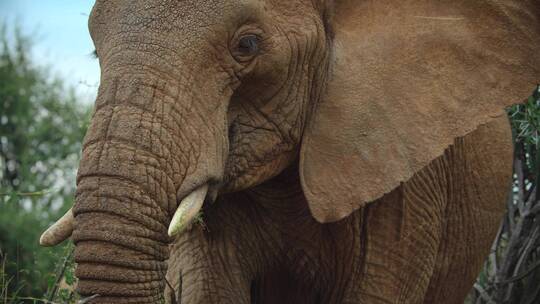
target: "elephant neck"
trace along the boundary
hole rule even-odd
[[[301,214],[310,215],[307,203],[301,186],[298,166],[298,162],[294,162],[277,176],[255,187],[245,190],[245,193],[253,203],[259,204],[270,211],[274,209],[281,214],[285,211],[297,212],[297,214]]]
[[[277,195],[290,195],[294,196],[302,193],[298,166],[298,162],[295,162],[283,170],[280,174],[256,186],[247,189],[247,192],[251,193],[256,192],[269,192],[273,193]]]

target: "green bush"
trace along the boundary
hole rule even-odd
[[[33,63],[30,57],[32,45],[31,40],[17,29],[8,33],[7,25],[0,25],[0,284],[1,301],[17,303],[22,300],[12,300],[16,295],[20,297],[43,297],[46,290],[51,289],[56,281],[55,266],[68,249],[61,246],[51,249],[39,247],[38,240],[41,232],[64,213],[72,204],[77,164],[80,156],[81,142],[86,130],[91,107],[78,103],[74,89],[66,89],[61,80],[51,77],[50,71]]]

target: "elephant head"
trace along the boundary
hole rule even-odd
[[[241,191],[271,179],[288,167],[299,162],[302,187],[313,217],[321,223],[337,221],[390,191],[441,154],[453,141],[503,113],[505,106],[524,100],[540,76],[540,3],[535,0],[506,1],[492,0],[471,1],[383,0],[374,1],[276,0],[209,0],[201,1],[97,0],[88,23],[102,70],[101,83],[90,128],[85,138],[77,182],[76,201],[72,211],[42,235],[42,244],[53,245],[71,235],[76,247],[78,290],[83,295],[100,294],[95,302],[157,302],[163,289],[170,234],[182,233],[204,204],[210,205],[220,193]]]

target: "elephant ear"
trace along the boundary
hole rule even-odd
[[[331,67],[326,90],[307,123],[300,154],[300,173],[303,189],[313,216],[321,223],[340,220],[359,208],[391,191],[442,154],[456,138],[464,136],[494,118],[505,114],[505,106],[524,101],[540,79],[540,0],[496,0],[449,0],[443,1],[421,0],[358,0],[336,2],[333,17],[329,22],[334,32]]]

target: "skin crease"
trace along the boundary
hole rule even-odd
[[[163,300],[184,303],[462,303],[481,266],[503,211],[502,206],[510,182],[512,151],[508,121],[499,113],[479,122],[458,136],[413,175],[380,195],[364,208],[356,208],[332,223],[313,214],[317,203],[305,199],[306,177],[300,172],[305,152],[300,152],[310,121],[332,75],[333,57],[338,50],[333,41],[332,3],[314,1],[244,0],[172,1],[97,0],[88,23],[102,72],[96,107],[84,144],[78,176],[73,236],[79,291],[83,296],[99,294],[92,303],[154,303]],[[210,185],[209,198],[202,209],[204,222],[172,239],[167,236],[168,224],[181,199],[206,182]],[[244,37],[256,37],[257,48],[246,51],[241,42]],[[316,210],[331,210],[332,203]],[[335,164],[319,164],[333,169]]]

